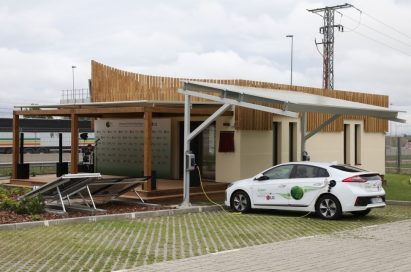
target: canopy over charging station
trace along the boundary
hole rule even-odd
[[[178,92],[184,95],[184,154],[185,158],[184,163],[184,197],[181,207],[190,206],[189,193],[190,176],[188,172],[194,170],[194,164],[193,155],[190,151],[190,144],[191,140],[204,130],[222,114],[227,110],[233,106],[238,106],[290,117],[296,118],[300,117],[301,133],[301,159],[303,158],[306,140],[313,136],[342,115],[359,116],[368,116],[398,122],[405,123],[405,120],[398,118],[399,111],[377,106],[324,96],[287,90],[270,89],[230,85],[210,83],[197,81],[183,81],[184,85]],[[206,99],[223,105],[217,110],[190,134],[190,121],[191,97]],[[332,115],[330,118],[308,133],[306,127],[306,112],[328,113]]]

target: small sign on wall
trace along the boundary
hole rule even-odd
[[[117,175],[135,177],[142,177],[144,173],[144,120],[140,119],[99,119],[95,121],[95,138],[97,143],[95,149],[96,171],[108,175]],[[171,140],[170,136],[171,128],[171,119],[153,119],[152,124],[152,169],[156,171],[159,178],[169,178],[171,170],[170,165]]]

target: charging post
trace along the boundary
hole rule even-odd
[[[183,164],[184,164],[183,173],[184,178],[183,185],[184,190],[183,195],[183,201],[180,205],[180,208],[184,208],[189,207],[191,206],[189,198],[190,175],[190,170],[188,170],[188,162],[187,155],[192,152],[189,151],[190,147],[190,142],[191,142],[189,138],[190,130],[190,122],[191,108],[190,97],[188,94],[184,94],[185,99],[184,102],[184,154],[185,158]]]
[[[190,171],[194,171],[196,167],[195,159],[195,155],[190,151],[190,146],[191,140],[199,134],[217,119],[218,117],[231,108],[231,103],[222,103],[221,107],[217,109],[214,113],[205,120],[194,130],[190,134],[190,121],[191,107],[190,96],[192,93],[184,88],[183,90],[178,90],[178,92],[184,95],[184,144],[184,160],[183,174],[184,178],[183,185],[184,190],[183,197],[183,201],[179,207],[182,208],[186,208],[191,206],[189,197],[190,181]],[[187,83],[183,84],[186,85]]]

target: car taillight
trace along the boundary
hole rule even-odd
[[[367,180],[359,176],[352,176],[354,177],[349,177],[341,181],[344,182],[367,182]]]

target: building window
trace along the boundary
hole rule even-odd
[[[220,133],[219,150],[217,151],[222,152],[233,152],[235,151],[234,142],[234,131],[221,131]]]
[[[344,164],[350,164],[350,125],[348,124],[344,124],[344,160]]]
[[[276,165],[280,163],[281,146],[280,142],[281,136],[281,123],[279,122],[273,122],[273,165]]]
[[[290,122],[289,125],[289,161],[291,162],[296,161],[296,154],[297,138],[296,131],[297,123],[295,122]]]
[[[354,147],[355,161],[355,165],[360,165],[361,163],[361,126],[360,124],[356,124],[355,127]]]

